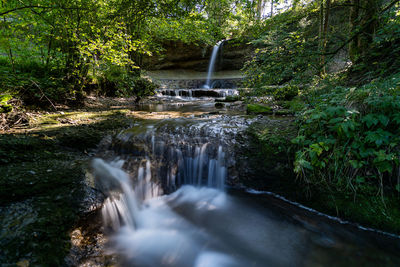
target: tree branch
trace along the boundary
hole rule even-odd
[[[395,4],[399,2],[400,0],[395,0],[393,1],[380,11],[382,12],[380,13],[383,13],[388,10],[392,8]]]
[[[20,10],[27,9],[32,9],[36,8],[41,9],[62,9],[67,10],[82,9],[78,7],[66,7],[48,6],[44,6],[28,5],[30,6],[25,6],[19,7],[5,11],[0,13],[0,17],[1,16]]]

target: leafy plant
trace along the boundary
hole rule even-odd
[[[316,105],[314,109],[306,110],[298,120],[300,129],[297,137],[291,141],[298,146],[295,161],[295,170],[305,183],[333,187],[339,190],[356,192],[374,188],[383,195],[384,190],[394,191],[397,187],[397,172],[399,168],[400,148],[400,76],[396,75],[387,79],[380,80],[358,88],[334,87],[329,93],[321,95],[311,101]]]

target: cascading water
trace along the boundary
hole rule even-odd
[[[241,266],[236,263],[244,262],[244,258],[237,261],[225,251],[222,240],[209,241],[215,238],[213,233],[206,233],[190,221],[200,216],[205,223],[215,210],[225,209],[227,198],[224,188],[227,171],[225,153],[221,144],[216,144],[218,133],[212,127],[215,122],[206,120],[196,124],[191,124],[177,120],[172,134],[169,123],[151,126],[143,133],[132,136],[129,132],[118,135],[111,149],[119,154],[121,159],[108,162],[101,159],[95,159],[92,164],[98,186],[107,196],[102,209],[104,226],[114,234],[115,252],[122,256],[121,262],[130,266]],[[139,147],[144,147],[146,151],[129,156],[133,148]],[[133,170],[130,174],[122,169],[124,165]],[[214,132],[214,137],[205,138],[210,132]],[[163,196],[163,193],[172,194]],[[191,214],[195,210],[199,211]],[[213,223],[218,224],[217,220]]]
[[[342,226],[331,222],[327,223],[304,210],[294,208],[287,203],[273,197],[266,207],[242,192],[237,194],[225,190],[225,181],[235,180],[235,170],[237,163],[234,156],[236,147],[241,141],[248,126],[263,119],[258,117],[250,118],[239,115],[224,115],[208,113],[197,115],[159,120],[137,120],[132,127],[100,145],[98,158],[92,161],[93,172],[98,189],[106,195],[101,211],[104,229],[109,239],[107,253],[118,256],[118,266],[190,267],[259,266],[378,266],[383,258],[388,265],[400,266],[400,257],[396,256],[400,245],[398,241],[376,240],[353,227],[347,230]],[[164,113],[167,109],[172,115],[185,110],[183,106],[178,109],[166,106],[160,111],[147,113]],[[199,102],[198,111],[209,110],[208,103]],[[194,98],[198,91],[193,91]]]
[[[213,48],[208,69],[208,71],[206,83],[204,86],[204,88],[209,89],[211,88],[211,80],[214,70],[217,57],[219,48],[223,41],[222,41],[218,43],[213,47]]]

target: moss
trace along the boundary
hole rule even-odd
[[[240,183],[252,188],[271,191],[287,196],[293,193],[297,193],[296,189],[297,185],[293,183],[295,175],[291,163],[289,159],[294,156],[290,149],[291,145],[290,141],[296,133],[296,129],[292,119],[272,119],[267,120],[263,123],[255,123],[250,126],[247,131],[247,135],[245,138],[246,145],[237,152],[242,154],[243,160],[241,158],[237,159],[237,164],[244,164],[238,167],[243,172],[240,176]]]
[[[0,258],[3,263],[14,263],[22,259],[28,259],[32,265],[50,266],[61,265],[69,247],[69,239],[68,232],[79,216],[81,199],[84,195],[80,180],[84,177],[82,165],[72,165],[65,162],[52,160],[44,163],[33,162],[0,167],[0,172],[7,173],[6,177],[0,181],[0,199],[3,204],[0,218],[3,228],[0,244],[0,248],[4,253]],[[52,254],[48,254],[51,248]]]
[[[247,114],[257,114],[268,115],[273,113],[272,108],[270,107],[257,104],[248,104],[246,110]]]
[[[303,199],[302,201],[309,206],[317,210],[321,211],[330,215],[339,217],[343,219],[355,222],[366,227],[370,227],[398,234],[400,234],[400,204],[398,196],[385,196],[385,205],[383,205],[381,197],[376,195],[359,194],[355,197],[344,192],[329,192],[323,191],[319,188],[310,188],[311,196],[309,199]]]
[[[217,99],[216,102],[233,102],[240,101],[241,99],[241,97],[239,96],[227,96],[223,99]]]
[[[44,116],[58,122],[52,128],[48,128],[39,123],[27,133],[0,135],[0,204],[0,222],[2,229],[0,236],[0,260],[3,264],[13,266],[18,262],[25,261],[34,266],[62,266],[70,245],[69,232],[81,215],[84,187],[83,182],[89,159],[85,151],[95,147],[104,135],[124,128],[132,121],[126,117],[125,112],[111,112],[52,114]],[[73,119],[73,124],[63,124],[60,119]]]
[[[49,124],[56,124],[60,123],[56,120],[51,118],[46,118],[42,120],[41,123],[42,124],[44,125]]]

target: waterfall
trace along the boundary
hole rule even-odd
[[[209,114],[205,116],[198,116],[151,121],[147,120],[138,121],[129,129],[99,145],[99,156],[108,160],[97,158],[92,161],[92,171],[97,189],[103,193],[105,198],[101,210],[103,229],[108,241],[105,253],[110,255],[103,265],[156,267],[232,267],[251,266],[255,267],[274,266],[325,266],[332,262],[347,266],[349,261],[357,266],[365,264],[365,258],[373,254],[378,256],[372,259],[371,266],[379,266],[387,258],[390,266],[400,266],[397,237],[387,242],[369,232],[365,237],[352,225],[338,219],[332,224],[328,224],[328,216],[319,222],[318,218],[325,215],[300,206],[273,193],[250,190],[251,196],[234,188],[224,191],[226,179],[230,185],[236,178],[238,160],[251,160],[235,156],[235,147],[240,145],[246,129],[254,123],[262,121],[258,118]],[[191,90],[192,95],[182,89],[175,94],[196,97],[200,90]],[[103,241],[100,237],[91,257],[97,262],[99,255],[97,247]],[[233,90],[222,90],[219,94],[234,94]],[[119,264],[107,264],[112,256]],[[86,266],[92,266],[91,262],[78,261]],[[379,241],[379,248],[370,240]],[[95,247],[89,241],[89,249]],[[209,92],[218,91],[201,89]],[[390,247],[393,252],[386,252]]]
[[[207,80],[205,86],[204,84],[204,88],[211,88],[211,82],[212,74],[213,74],[216,61],[216,60],[220,46],[223,42],[222,40],[221,42],[217,43],[213,48],[212,54],[211,56],[209,65],[208,70]]]

